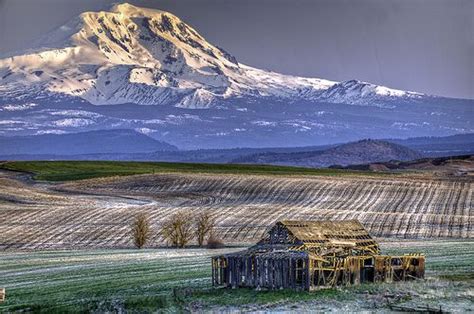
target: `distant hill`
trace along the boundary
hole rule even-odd
[[[158,161],[181,162],[204,163],[225,163],[232,162],[238,159],[245,158],[251,155],[257,155],[275,153],[298,153],[322,151],[344,144],[345,143],[317,146],[293,147],[276,147],[217,149],[181,150],[177,151],[174,146],[170,149],[158,150],[150,152],[136,151],[129,150],[118,152],[89,152],[74,154],[67,152],[68,154],[40,153],[34,151],[19,154],[5,153],[0,153],[0,160],[4,159],[13,160],[99,160]],[[389,142],[407,147],[420,153],[425,157],[435,157],[465,155],[474,154],[474,134],[460,134],[446,137],[422,137],[403,139],[387,139],[382,141]]]
[[[55,155],[99,154],[128,153],[147,153],[149,152],[177,150],[176,147],[167,143],[158,141],[133,130],[127,130],[120,129],[116,130],[105,130],[66,134],[50,134],[30,136],[0,137],[0,155],[6,156],[11,155],[40,155],[44,154]]]
[[[443,137],[420,137],[404,139],[388,139],[387,141],[408,147],[421,152],[424,156],[435,157],[459,155],[465,155],[474,154],[474,136],[473,132],[468,134],[460,134]]]
[[[333,165],[339,165],[343,166],[347,165],[356,164],[368,163],[380,161],[401,160],[411,160],[423,157],[420,153],[409,148],[386,141],[366,139],[341,145],[320,151],[311,151],[288,153],[269,153],[257,154],[241,157],[232,161],[235,163],[244,163],[265,164],[286,165],[308,167],[327,167]]]
[[[394,161],[371,163],[365,164],[351,165],[343,167],[339,166],[334,166],[330,168],[370,171],[388,171],[409,170],[411,171],[424,170],[451,175],[462,176],[474,176],[474,155],[463,155],[461,156],[455,156],[431,158],[425,158],[408,161]]]
[[[311,151],[324,150],[335,145],[325,145],[323,146],[305,147],[271,148],[273,147],[263,148],[245,148],[223,149],[178,150],[173,150],[131,153],[130,152],[110,153],[89,153],[69,155],[51,154],[8,154],[6,155],[0,154],[0,160],[102,160],[125,161],[152,161],[175,162],[202,163],[228,163],[237,158],[244,156],[261,153],[276,152],[290,152]]]

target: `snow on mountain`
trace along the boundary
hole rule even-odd
[[[334,82],[322,79],[290,76],[254,68],[240,63],[228,52],[207,42],[198,32],[175,16],[166,12],[121,4],[114,6],[109,12],[86,12],[31,45],[31,49],[0,57],[0,136],[25,136],[121,129],[134,130],[160,141],[164,141],[185,149],[247,147],[309,146],[353,141],[363,138],[400,138],[418,136],[441,136],[473,132],[473,100],[451,99],[398,90],[359,81]]]
[[[399,90],[390,88],[356,80],[350,80],[335,84],[320,95],[319,99],[333,103],[343,103],[357,105],[380,105],[380,101],[386,102],[387,100],[408,99],[419,99],[426,95],[419,93]]]
[[[33,103],[28,103],[26,104],[9,104],[5,105],[0,108],[0,111],[4,110],[9,111],[23,111],[36,107],[37,105]]]
[[[126,4],[112,6],[111,12],[86,12],[41,40],[40,45],[18,55],[0,60],[0,91],[6,95],[17,96],[23,93],[25,87],[38,93],[55,93],[78,96],[96,105],[130,103],[151,105],[174,103],[179,107],[194,108],[207,108],[220,99],[248,96],[268,96],[288,98],[298,96],[303,89],[306,95],[326,89],[335,83],[327,80],[303,78],[268,72],[239,64],[234,57],[222,49],[210,44],[195,30],[175,16],[163,11],[141,8]]]
[[[244,97],[251,98],[273,97],[289,101],[304,100],[323,100],[329,102],[357,104],[368,104],[375,98],[420,97],[420,94],[395,90],[367,83],[352,81],[339,83],[317,78],[304,78],[265,71],[238,63],[235,57],[224,50],[207,42],[198,32],[175,16],[163,11],[137,7],[126,3],[113,6],[109,12],[86,12],[41,39],[31,49],[0,60],[0,93],[10,97],[23,97],[26,89],[37,97],[68,95],[80,97],[95,105],[108,105],[130,103],[145,105],[158,105],[171,104],[177,107],[198,109],[212,107],[227,99]]]

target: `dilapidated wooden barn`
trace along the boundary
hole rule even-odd
[[[381,255],[379,245],[359,222],[355,220],[339,221],[295,221],[285,220],[276,223],[269,231],[266,236],[254,246],[244,251],[212,257],[212,282],[214,286],[239,287],[251,287],[261,289],[277,289],[286,288],[308,290],[338,286],[358,284],[362,282],[387,282],[405,280],[424,277],[424,256],[420,254],[397,256]]]

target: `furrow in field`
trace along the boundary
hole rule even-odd
[[[469,180],[460,181],[431,178],[415,178],[327,177],[303,176],[291,177],[191,174],[160,174],[87,180],[56,186],[50,197],[47,189],[24,185],[21,190],[26,198],[33,194],[35,202],[22,205],[0,203],[0,248],[14,248],[29,249],[75,247],[130,247],[132,243],[129,233],[130,223],[137,212],[148,213],[154,232],[150,245],[162,245],[162,240],[158,233],[162,221],[178,210],[188,210],[195,213],[209,210],[217,219],[217,233],[227,242],[256,242],[271,224],[281,219],[359,219],[374,236],[415,238],[420,237],[473,238],[473,183]],[[6,193],[15,194],[15,189],[5,189]]]

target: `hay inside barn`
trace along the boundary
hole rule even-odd
[[[386,282],[406,280],[424,277],[424,269],[425,257],[420,254],[397,256],[381,255],[379,245],[370,235],[358,220],[336,221],[294,221],[284,220],[276,223],[269,231],[263,239],[254,246],[245,251],[212,257],[212,282],[214,286],[237,287],[251,287],[261,289],[277,289],[286,288],[306,290],[332,287],[342,285],[352,285],[364,282]]]

